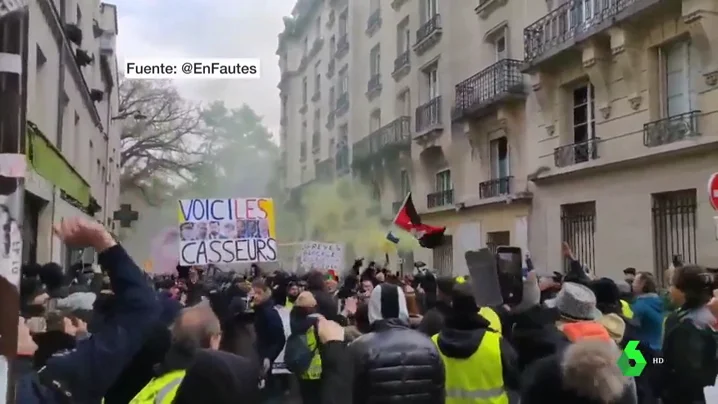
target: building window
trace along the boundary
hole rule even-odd
[[[81,9],[79,5],[79,3],[76,8],[76,25],[81,28],[82,28],[82,17],[83,17]]]
[[[335,109],[336,105],[336,99],[335,88],[336,87],[332,86],[329,91],[329,107],[330,111],[333,111]]]
[[[498,231],[494,232],[487,232],[486,237],[486,245],[489,250],[494,254],[497,252],[497,248],[501,246],[510,246],[511,244],[510,231]]]
[[[320,127],[321,117],[321,111],[320,109],[316,109],[314,113],[314,131],[318,132]]]
[[[573,103],[572,114],[574,153],[574,163],[579,163],[587,161],[593,157],[596,153],[595,142],[590,142],[596,138],[595,129],[595,97],[593,85],[587,84],[574,89],[573,94]]]
[[[302,104],[305,105],[307,104],[308,94],[308,81],[307,77],[304,77],[302,81]]]
[[[494,41],[494,45],[496,53],[496,60],[499,61],[508,58],[507,43],[505,34],[505,30],[497,36]]]
[[[595,272],[595,235],[596,213],[595,201],[561,205],[561,239],[568,243],[574,254],[575,258],[584,266]],[[570,260],[565,258],[564,265],[564,271],[567,273],[570,268]]]
[[[308,127],[307,122],[305,121],[302,122],[301,135],[301,141],[305,141],[307,139]]]
[[[508,177],[510,173],[509,150],[507,137],[502,137],[490,141],[490,153],[491,175],[491,179],[499,179]]]
[[[407,170],[402,170],[400,174],[400,191],[403,199],[411,190],[410,179],[409,174]]]
[[[341,37],[348,34],[348,9],[346,9],[340,14],[339,18],[338,27],[339,36]]]
[[[345,124],[340,127],[339,132],[339,137],[336,148],[337,149],[336,158],[336,171],[341,173],[349,169],[350,162],[349,159],[349,145],[348,126],[349,125]]]
[[[424,82],[426,94],[426,103],[434,99],[440,95],[439,91],[438,72],[438,65],[434,65],[423,71],[424,78]]]
[[[422,23],[425,23],[429,21],[438,14],[438,0],[422,0],[422,6],[423,10],[422,17]]]
[[[309,46],[309,42],[308,37],[305,37],[303,41],[303,55],[305,58],[308,54]]]
[[[379,75],[381,70],[381,56],[380,45],[378,44],[372,48],[370,52],[370,77],[374,77]]]
[[[451,276],[453,268],[453,237],[450,235],[445,235],[445,240],[444,244],[432,250],[433,265],[440,276]]]
[[[449,191],[453,189],[451,177],[451,171],[448,169],[436,173],[435,178],[435,192],[444,192]]]
[[[670,281],[663,278],[664,272],[676,258],[684,263],[697,263],[697,193],[695,189],[678,191],[666,192],[652,195],[652,210],[654,261],[654,271],[658,279],[663,282]]]
[[[349,83],[348,68],[346,67],[339,72],[339,94],[341,95],[347,93],[349,89]]]
[[[321,61],[318,61],[315,65],[315,81],[314,92],[315,94],[319,94],[321,89],[321,82],[320,65]]]
[[[333,35],[330,37],[329,48],[330,55],[332,55],[336,50],[336,36],[334,35]]]
[[[400,114],[400,116],[412,116],[411,105],[410,90],[406,89],[408,90],[401,92],[397,98],[397,110]]]
[[[409,22],[409,18],[407,17],[398,24],[397,29],[397,55],[402,55],[410,50],[411,38],[411,32]]]
[[[318,38],[321,37],[321,16],[319,16],[316,18],[315,25],[315,31]]]
[[[371,112],[370,119],[370,133],[374,133],[376,131],[381,128],[381,110],[379,109],[375,109],[375,110]]]
[[[696,102],[694,98],[695,94],[692,90],[691,81],[691,76],[696,73],[691,71],[697,68],[698,63],[692,63],[693,56],[690,42],[686,41],[682,41],[660,48],[659,47],[660,65],[659,63],[660,75],[662,79],[661,88],[662,95],[661,100],[662,104],[661,106],[663,118],[671,117],[691,112]]]

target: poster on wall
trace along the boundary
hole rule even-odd
[[[273,200],[268,198],[231,198],[229,199],[184,199],[178,201],[178,219],[180,235],[179,248],[179,260],[181,266],[262,262],[273,262],[278,260]]]
[[[327,270],[331,269],[340,270],[344,268],[344,248],[343,244],[333,243],[307,242],[302,245],[300,256],[300,263],[303,268],[308,269],[322,269]]]

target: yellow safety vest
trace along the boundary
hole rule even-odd
[[[488,307],[480,307],[479,314],[483,317],[489,322],[491,329],[495,331],[500,335],[502,335],[502,324],[500,318],[496,312],[492,308]]]
[[[314,351],[314,355],[312,359],[308,369],[300,376],[301,379],[306,380],[317,380],[321,379],[322,373],[322,363],[317,339],[316,339],[314,327],[313,326],[308,329],[306,334],[307,338],[307,345],[310,350]]]
[[[289,310],[291,311],[294,306],[293,302],[292,304],[288,299],[285,303],[284,307]]]
[[[629,303],[628,302],[624,300],[620,300],[621,306],[622,315],[626,318],[628,319],[632,319],[634,315]]]
[[[493,332],[486,332],[477,350],[468,358],[464,359],[447,357],[439,350],[445,369],[445,404],[508,404],[509,400],[504,385],[500,342],[501,336]],[[438,347],[438,334],[431,338]]]
[[[162,376],[154,378],[133,398],[129,404],[171,404],[174,400],[180,385],[186,373],[186,370],[171,371]]]

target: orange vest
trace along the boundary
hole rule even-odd
[[[580,322],[562,324],[562,331],[572,343],[579,340],[591,338],[609,342],[613,341],[610,336],[610,335],[603,325],[594,321],[582,321]]]

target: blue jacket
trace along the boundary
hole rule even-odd
[[[638,296],[630,307],[634,314],[634,318],[638,324],[636,332],[638,339],[655,351],[659,351],[662,345],[663,323],[663,300],[656,294],[652,293]]]
[[[108,270],[115,299],[115,310],[111,319],[89,338],[78,342],[75,350],[50,358],[41,372],[49,380],[58,381],[73,397],[73,403],[82,404],[99,404],[106,392],[143,344],[151,327],[158,321],[160,310],[156,295],[144,280],[141,271],[121,246],[117,245],[99,254],[99,264]],[[25,404],[57,404],[56,392],[51,391],[45,384],[41,384],[37,373],[33,372],[20,378],[17,383],[16,392],[17,402]]]
[[[268,299],[267,301],[255,307],[255,318],[254,322],[257,341],[257,348],[260,356],[260,360],[268,359],[273,363],[283,349],[286,341],[283,323],[281,317],[278,312],[274,307],[274,303],[272,299]]]

